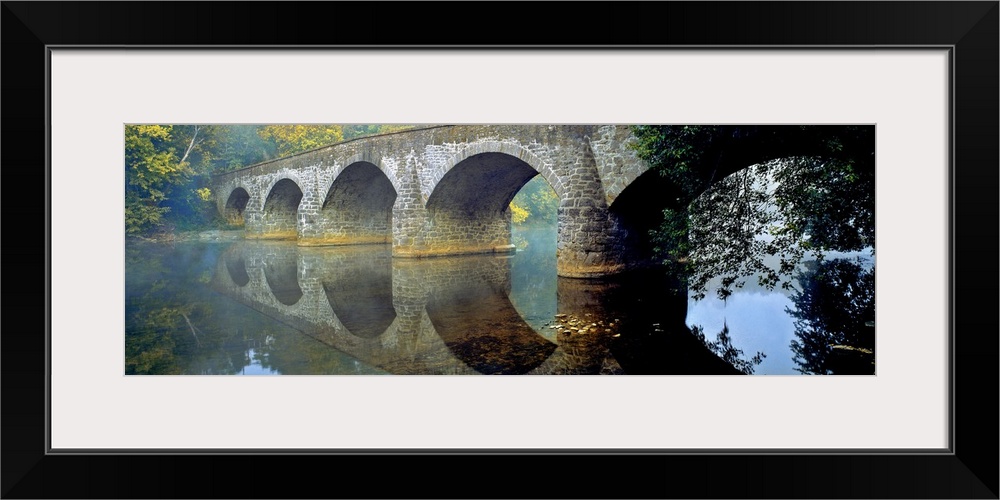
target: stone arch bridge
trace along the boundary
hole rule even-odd
[[[629,146],[633,138],[627,125],[460,125],[426,127],[347,141],[215,176],[212,183],[218,209],[231,221],[244,224],[246,239],[295,239],[300,246],[390,243],[393,257],[416,257],[512,251],[510,201],[525,183],[540,174],[559,196],[557,274],[567,277],[593,277],[617,273],[647,263],[651,255],[646,233],[660,219],[649,199],[656,196],[655,189],[630,187],[640,178],[656,177]]]

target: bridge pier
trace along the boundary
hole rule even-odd
[[[559,208],[559,230],[557,238],[557,271],[559,276],[581,278],[586,278],[610,275],[626,270],[629,264],[622,259],[618,233],[611,221],[606,207],[571,207]]]

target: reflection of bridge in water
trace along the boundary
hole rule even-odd
[[[511,257],[489,255],[444,257],[425,259],[393,259],[389,245],[334,247],[301,247],[289,242],[247,242],[234,243],[221,257],[211,282],[214,289],[331,347],[388,372],[398,374],[559,374],[618,373],[622,371],[610,350],[612,335],[605,330],[576,335],[558,335],[552,330],[543,335],[528,325],[511,302]],[[559,277],[558,288],[558,311],[581,317],[600,314],[598,285]]]

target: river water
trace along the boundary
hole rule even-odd
[[[828,286],[816,288],[804,299],[789,291],[743,287],[723,301],[711,296],[695,302],[672,277],[650,271],[598,280],[563,279],[556,275],[555,230],[551,228],[515,229],[516,254],[408,259],[392,258],[389,246],[299,247],[293,242],[188,242],[171,244],[129,243],[126,248],[125,374],[347,375],[406,374],[733,374],[866,373],[874,371],[874,303],[850,312],[835,304],[859,299],[858,287],[845,278],[831,300]],[[839,276],[857,280],[873,263],[847,268]],[[853,345],[830,347],[841,343],[845,323]],[[797,360],[791,342],[802,344]]]

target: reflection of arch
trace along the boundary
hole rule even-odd
[[[331,308],[344,327],[354,336],[369,339],[377,338],[386,331],[396,318],[396,312],[392,305],[391,282],[387,283],[360,283],[348,289],[339,289],[324,283],[323,288]]]
[[[274,183],[270,189],[263,205],[263,237],[274,238],[295,238],[297,234],[297,214],[299,204],[303,196],[303,192],[297,183],[289,178],[282,178]]]
[[[378,259],[367,259],[368,255],[355,254],[356,258],[345,261],[344,265],[338,265],[330,277],[322,282],[322,286],[333,313],[345,328],[354,336],[367,339],[373,339],[383,334],[395,320],[397,315],[393,304],[392,281],[392,258]]]
[[[264,262],[264,273],[265,279],[274,297],[281,303],[290,306],[296,304],[304,294],[298,283],[298,269],[295,254],[288,256],[276,256]]]
[[[391,241],[391,226],[392,208],[398,193],[385,173],[374,164],[366,161],[360,161],[351,164],[344,169],[331,184],[321,207],[322,216],[320,218],[327,227],[326,233],[330,236],[343,238],[345,243],[385,243]]]
[[[230,277],[235,284],[240,287],[244,287],[249,283],[250,279],[248,272],[247,272],[245,260],[242,253],[236,254],[233,252],[227,252],[224,256],[225,264]]]
[[[430,296],[426,305],[426,310],[435,330],[452,353],[466,364],[481,374],[521,374],[529,372],[547,359],[558,346],[538,334],[526,324],[503,291],[485,282],[463,285],[449,286]]]
[[[238,186],[229,194],[224,210],[223,215],[227,222],[234,225],[243,225],[244,221],[243,216],[244,211],[249,201],[250,196],[246,189]]]

